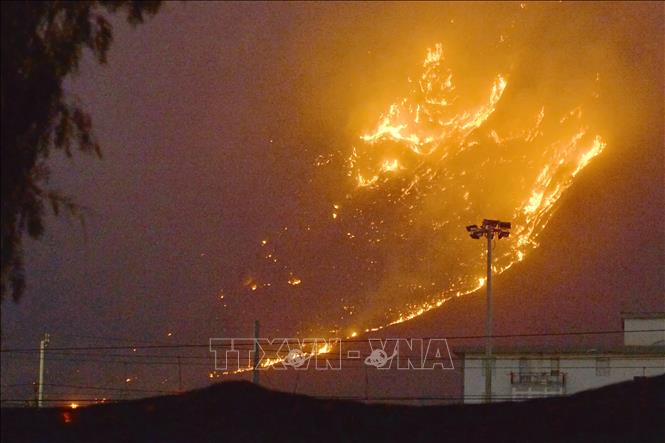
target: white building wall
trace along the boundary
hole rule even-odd
[[[665,356],[646,356],[642,357],[609,355],[559,355],[559,371],[565,375],[564,394],[572,394],[582,391],[630,380],[637,376],[652,376],[665,374]],[[495,401],[505,401],[513,399],[513,386],[511,382],[511,373],[519,373],[520,356],[496,356],[492,379],[492,392]],[[485,386],[485,379],[481,354],[471,355],[466,354],[464,365],[464,403],[479,403],[483,401]],[[526,356],[530,364],[529,373],[548,372],[552,370],[551,358],[556,358],[556,355],[538,356]],[[609,359],[609,371],[607,375],[597,375],[597,357]]]
[[[630,380],[638,376],[653,376],[665,373],[665,357],[660,358],[605,356],[599,358],[609,358],[609,370],[606,376],[598,373],[597,357],[585,359],[562,359],[562,370],[566,375],[566,394],[571,394],[612,384]]]
[[[624,318],[624,344],[627,346],[640,346],[661,345],[665,344],[665,317],[659,318],[642,319],[636,318]],[[647,332],[630,332],[632,331],[649,331]]]

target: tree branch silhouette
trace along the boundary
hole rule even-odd
[[[113,36],[112,27],[107,18],[112,14],[123,14],[130,25],[138,25],[158,11],[161,1],[64,1],[44,2],[2,1],[1,5],[2,17],[2,60],[1,111],[2,115],[1,164],[2,199],[1,208],[1,264],[0,301],[9,295],[17,302],[23,294],[26,286],[22,240],[25,234],[36,240],[43,235],[45,210],[49,206],[55,215],[65,212],[76,217],[82,217],[82,208],[72,199],[48,187],[49,176],[48,157],[53,150],[63,151],[70,158],[75,150],[101,157],[101,147],[93,135],[91,116],[72,98],[67,96],[62,89],[63,79],[77,72],[84,48],[90,50],[98,63],[105,64]]]

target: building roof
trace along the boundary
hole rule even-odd
[[[493,355],[586,355],[592,356],[607,355],[621,355],[625,356],[630,355],[665,357],[665,345],[660,345],[656,346],[625,346],[603,347],[596,347],[544,346],[494,346],[492,352]],[[484,355],[486,349],[482,346],[475,346],[471,347],[460,347],[452,349],[454,354],[463,355],[475,354]]]
[[[665,312],[621,312],[622,319],[665,319]]]

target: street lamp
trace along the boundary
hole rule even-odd
[[[492,240],[496,234],[498,239],[508,237],[511,227],[511,223],[497,220],[484,219],[480,228],[476,224],[465,227],[472,239],[479,239],[483,237],[487,237],[487,255],[486,302],[487,306],[486,329],[485,358],[485,401],[490,403],[492,398],[492,384],[491,380],[492,372],[491,366],[492,358],[492,344],[491,340],[492,332],[492,270],[491,266],[492,262]]]

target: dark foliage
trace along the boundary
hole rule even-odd
[[[112,28],[107,18],[112,13],[126,14],[127,20],[132,25],[142,23],[146,16],[155,14],[161,3],[157,1],[3,1],[1,5],[2,17],[2,72],[1,101],[2,122],[1,161],[2,198],[1,209],[1,239],[2,259],[0,300],[9,294],[17,301],[24,291],[25,287],[22,247],[22,237],[26,233],[33,238],[39,238],[44,230],[44,216],[46,208],[50,207],[56,216],[62,209],[80,218],[80,208],[68,197],[48,188],[49,169],[46,162],[52,149],[61,150],[69,157],[76,150],[101,156],[100,147],[93,136],[91,118],[76,102],[63,93],[62,82],[68,75],[76,73],[83,49],[88,48],[99,63],[104,64],[112,38]]]

